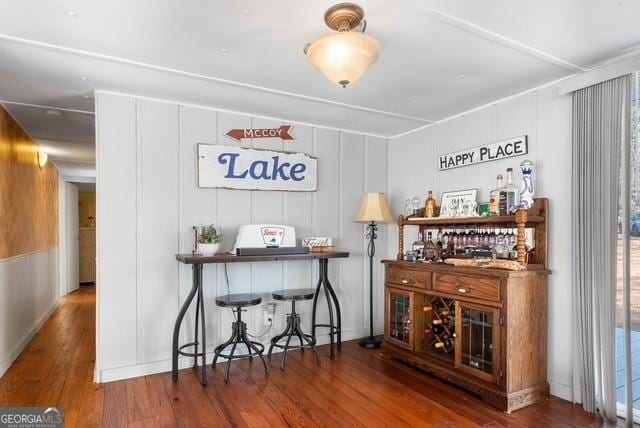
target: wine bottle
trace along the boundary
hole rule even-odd
[[[444,343],[440,342],[436,342],[434,345],[435,348],[443,348],[445,346]]]
[[[423,306],[423,311],[425,312],[432,311],[432,307],[430,306]]]

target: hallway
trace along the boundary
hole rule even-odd
[[[60,305],[0,381],[0,406],[52,406],[64,408],[65,426],[75,426],[75,421],[82,420],[85,427],[89,421],[97,421],[101,416],[104,390],[93,383],[93,377],[95,354],[95,286],[83,286],[77,291],[61,299]]]
[[[291,353],[286,372],[277,369],[280,356],[274,355],[272,373],[266,378],[259,367],[244,360],[233,364],[230,384],[224,385],[221,370],[209,370],[210,381],[208,388],[202,388],[190,369],[182,370],[179,383],[173,384],[169,372],[99,385],[93,383],[95,331],[95,286],[83,286],[77,291],[63,298],[58,308],[10,369],[0,380],[0,406],[58,406],[64,409],[65,427],[86,426],[329,426],[535,426],[539,427],[608,426],[601,418],[586,414],[580,407],[555,397],[509,415],[493,408],[466,392],[387,358],[382,352],[372,353],[357,346],[356,342],[347,342],[337,360],[330,362],[327,347],[320,347],[323,363],[317,367],[309,353]]]

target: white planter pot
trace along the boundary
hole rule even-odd
[[[197,246],[197,252],[200,254],[210,256],[210,255],[214,255],[218,252],[219,248],[219,243],[211,244],[202,243],[198,243]]]

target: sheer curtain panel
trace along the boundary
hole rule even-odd
[[[584,409],[591,412],[598,410],[607,419],[616,419],[615,344],[616,260],[621,151],[628,134],[624,129],[629,113],[630,76],[624,76],[573,92],[573,135],[572,140],[573,166],[573,287],[575,379],[580,388],[576,401],[582,401]]]

